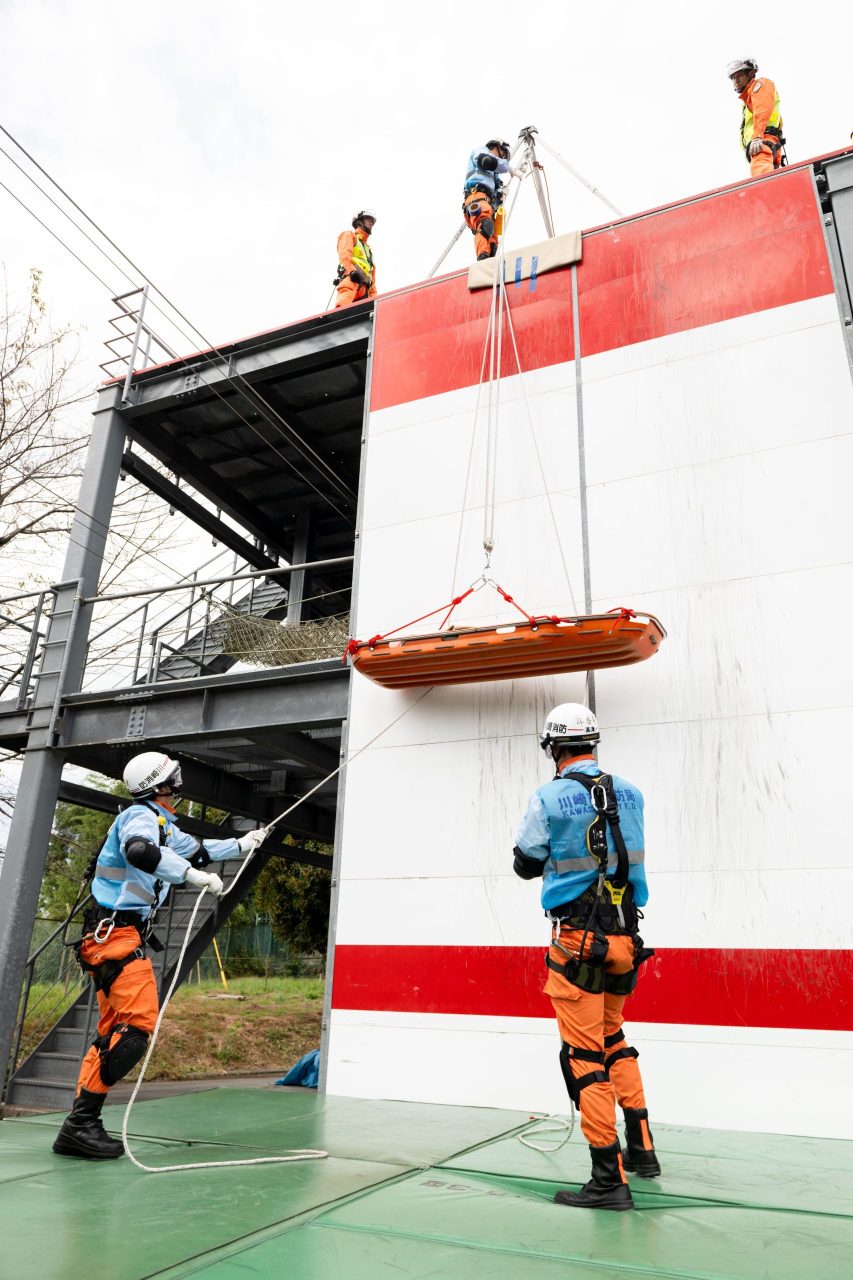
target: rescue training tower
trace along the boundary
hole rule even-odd
[[[541,271],[538,253],[506,251],[509,328],[488,382],[502,389],[486,426],[477,412],[492,294],[461,272],[218,350],[145,370],[102,390],[63,582],[33,606],[38,624],[14,700],[0,704],[0,744],[27,751],[0,900],[0,1058],[10,1050],[55,799],[113,804],[60,781],[65,761],[117,777],[130,754],[155,745],[181,757],[188,797],[242,820],[268,820],[350,755],[347,771],[294,813],[280,833],[335,842],[323,1054],[325,1084],[332,1094],[562,1111],[551,1011],[541,993],[545,932],[534,894],[511,875],[512,836],[526,796],[543,778],[534,736],[549,706],[594,695],[607,767],[636,781],[646,794],[650,904],[643,933],[656,950],[626,1011],[661,1121],[846,1137],[838,1107],[853,1027],[847,894],[853,875],[829,799],[843,792],[853,731],[847,637],[851,535],[847,491],[853,409],[853,153],[847,151],[584,232],[575,261]],[[496,628],[513,622],[509,593],[533,616],[599,614],[623,605],[663,618],[670,639],[655,661],[603,672],[593,685],[582,673],[411,688],[380,688],[332,657],[240,672],[222,640],[228,616],[282,620],[291,628],[349,612],[351,635],[367,640],[466,592],[482,572],[483,518],[495,531],[492,567],[505,596],[475,590],[457,606],[460,625]],[[245,569],[230,600],[187,582],[195,606],[181,636],[145,624],[122,681],[86,677],[105,531],[122,470],[215,535]],[[12,1075],[11,1099],[61,1107],[73,1086],[83,1005]],[[211,915],[192,947],[203,947],[220,921]]]

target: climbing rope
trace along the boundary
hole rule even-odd
[[[312,1149],[295,1149],[279,1155],[246,1159],[198,1162],[157,1166],[146,1165],[136,1157],[130,1149],[128,1131],[130,1116],[155,1047],[163,1019],[179,980],[196,917],[207,889],[201,889],[187,925],[184,939],[171,984],[161,1007],[137,1080],[123,1116],[121,1137],[125,1153],[133,1165],[148,1173],[184,1172],[190,1170],[225,1168],[266,1164],[289,1163],[327,1158],[329,1152]],[[371,746],[419,704],[432,691],[430,686],[361,747],[349,753],[336,768],[266,826],[268,832],[341,772],[347,766]],[[221,896],[223,897],[232,892],[255,853],[252,848],[241,864],[233,880]]]
[[[571,1112],[569,1120],[558,1116],[548,1117],[542,1120],[537,1120],[534,1125],[517,1134],[518,1141],[529,1148],[543,1154],[553,1154],[560,1150],[570,1139],[574,1131],[576,1118],[574,1103],[570,1099],[570,1106]],[[555,1138],[562,1133],[561,1140],[554,1145],[541,1145],[531,1139],[539,1137]]]

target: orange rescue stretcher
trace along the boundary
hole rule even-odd
[[[378,636],[369,641],[350,640],[346,653],[360,673],[387,689],[469,683],[584,671],[634,664],[654,656],[667,634],[657,617],[622,608],[609,613],[583,616],[531,616],[527,621],[505,625],[463,627],[392,639]]]

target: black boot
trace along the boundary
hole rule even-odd
[[[592,1179],[577,1192],[559,1190],[554,1197],[554,1203],[576,1207],[584,1207],[620,1211],[632,1210],[635,1206],[627,1183],[621,1177],[619,1165],[620,1148],[618,1141],[606,1148],[589,1147],[592,1160]]]
[[[93,1159],[116,1159],[124,1154],[123,1143],[108,1136],[101,1121],[101,1111],[106,1095],[81,1089],[68,1116],[62,1126],[53,1145],[53,1151],[58,1154]]]
[[[660,1176],[662,1171],[654,1148],[649,1149],[645,1148],[641,1122],[645,1121],[649,1141],[653,1143],[653,1136],[648,1125],[648,1111],[644,1108],[623,1108],[625,1120],[625,1148],[622,1153],[623,1167],[626,1172],[636,1173],[643,1178],[652,1178]]]

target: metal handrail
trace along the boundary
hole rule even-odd
[[[15,1029],[9,1061],[9,1070],[7,1076],[7,1086],[17,1070],[21,1042],[27,1014],[29,1010],[29,998],[33,983],[36,961],[57,938],[65,932],[71,921],[87,908],[92,899],[91,895],[87,895],[86,899],[80,903],[69,914],[29,957],[26,966],[26,974],[19,1015]],[[46,991],[34,1007],[35,1009],[58,984],[57,981]]]
[[[136,606],[101,630],[90,637],[89,644],[92,644],[117,626],[126,621],[137,613],[150,606],[151,601],[147,600]],[[191,574],[182,574],[179,583],[189,588],[194,587],[198,576],[202,571],[226,554],[230,555],[234,553],[220,551],[197,567]],[[181,583],[181,579],[187,579],[186,583]]]

